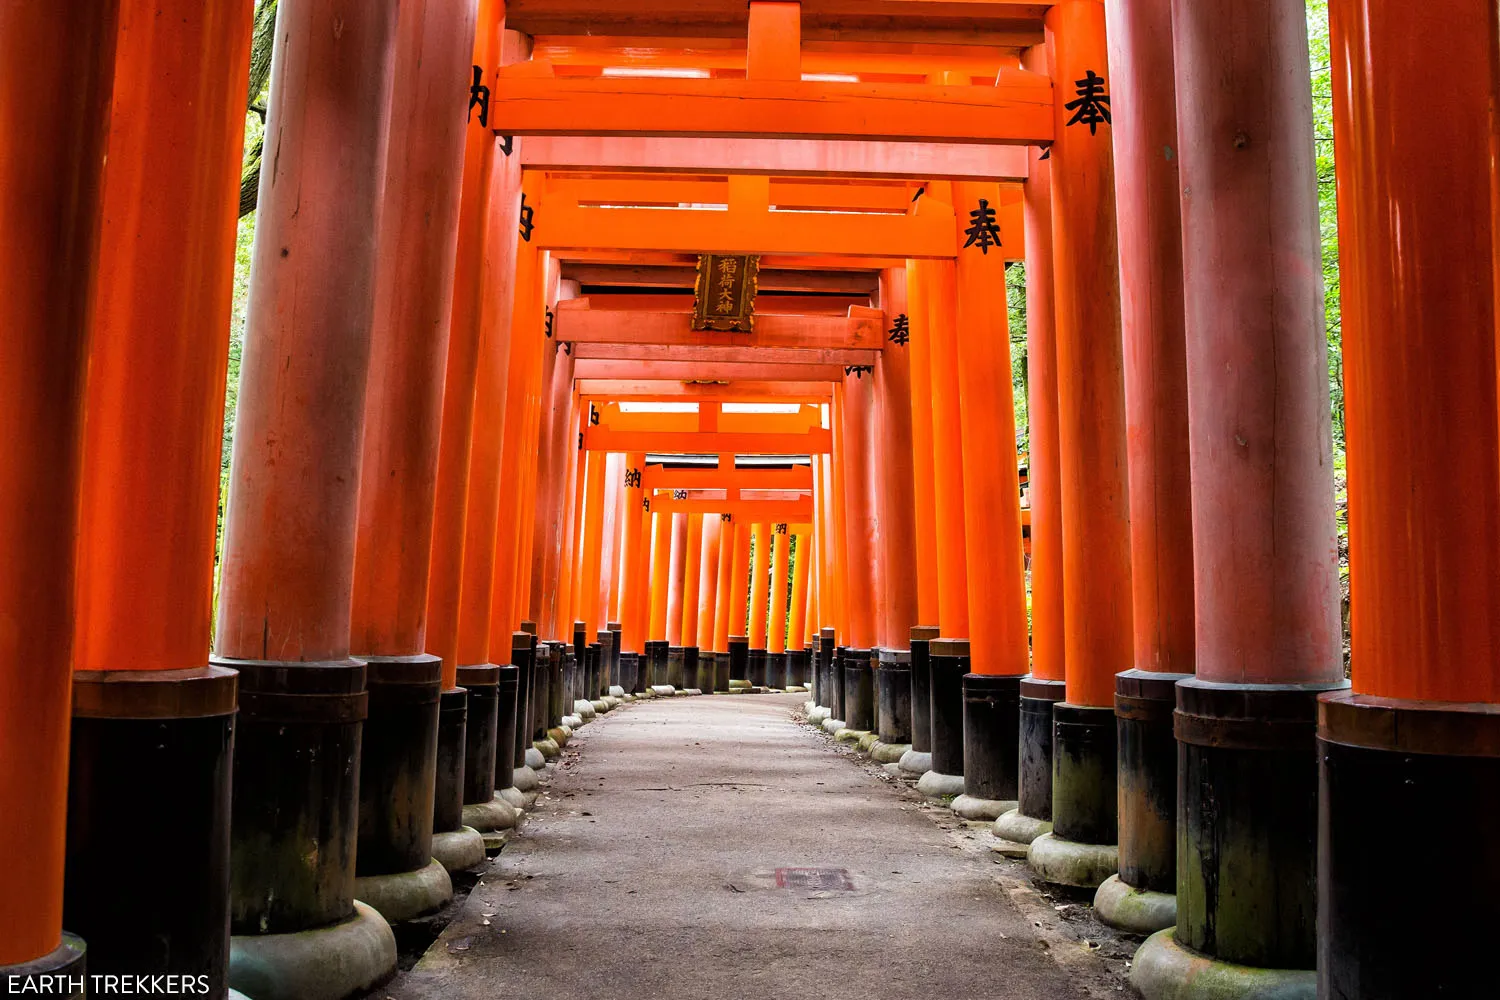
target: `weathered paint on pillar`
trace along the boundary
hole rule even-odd
[[[1170,0],[1129,3],[1111,0],[1107,3],[1116,188],[1129,482],[1135,669],[1192,674],[1194,661],[1192,510],[1182,276],[1182,249]]]
[[[482,292],[482,257],[490,216],[488,205],[494,161],[499,155],[493,134],[471,111],[467,119],[452,300],[434,502],[435,510],[426,603],[427,630],[426,649],[443,658],[444,688],[455,686],[458,661],[458,640],[475,397],[478,370]],[[488,74],[499,64],[504,13],[502,0],[479,0],[472,62]]]
[[[794,545],[790,613],[787,633],[789,648],[800,649],[806,644],[807,632],[809,582],[811,558],[811,535],[807,530],[793,532]]]
[[[643,543],[643,530],[649,532],[649,514],[643,507],[642,477],[645,466],[645,453],[633,452],[626,456],[624,476],[623,516],[625,520],[624,535],[623,571],[620,583],[622,646],[625,651],[642,652],[645,627],[642,611],[647,605],[641,598],[649,591],[647,578],[643,568],[646,549],[649,545],[649,537]]]
[[[787,624],[787,596],[790,536],[787,523],[773,524],[770,542],[772,547],[770,586],[770,608],[767,620],[767,650],[771,653],[784,653],[786,649]]]
[[[1053,301],[1054,281],[1051,208],[1051,165],[1040,149],[1032,148],[1029,155],[1029,175],[1023,187],[1023,215],[1026,271],[1028,420],[1028,495],[1031,517],[1031,563],[1032,675],[1041,680],[1064,681],[1065,628],[1057,355]],[[1034,72],[1047,72],[1045,45],[1028,48],[1022,66]]]
[[[747,616],[751,593],[751,545],[753,526],[747,522],[739,522],[736,526],[734,551],[731,572],[730,595],[731,601],[727,635],[748,635]]]
[[[719,514],[706,514],[703,519],[695,644],[703,651],[714,650],[715,604],[721,549],[722,523]]]
[[[663,641],[667,639],[668,582],[670,577],[670,552],[672,531],[669,517],[659,514],[652,515],[653,531],[653,543],[650,570],[650,606],[647,636],[651,641]]]
[[[956,268],[952,261],[932,261],[926,269],[931,278],[928,296],[933,454],[934,513],[939,626],[944,636],[965,638],[969,633],[964,511],[963,427],[957,367],[957,309]],[[991,462],[1008,458],[1013,444],[1004,456],[991,457]],[[952,197],[950,193],[941,190],[931,197]]]
[[[1130,663],[1132,642],[1130,561],[1123,376],[1111,139],[1108,121],[1067,123],[1076,111],[1055,103],[1055,140],[1050,149],[1057,355],[1064,582],[1067,703],[1077,706],[1101,707],[1114,705],[1114,675]],[[1094,0],[1068,0],[1050,9],[1046,20],[1052,51],[1054,88],[1058,94],[1071,94],[1092,71],[1097,77],[1107,70],[1103,5]]]
[[[671,646],[681,646],[683,642],[684,573],[687,564],[688,534],[688,515],[680,512],[671,514],[669,561],[668,565],[666,615],[665,627],[667,640]]]
[[[465,75],[474,48],[475,6],[462,0],[428,0],[400,12],[402,42],[397,45],[390,134],[385,165],[385,205],[382,209],[364,439],[352,617],[352,648],[363,654],[401,656],[425,653],[426,614],[443,391],[453,299],[465,127],[450,111],[466,101]],[[444,687],[456,686],[451,670]]]
[[[704,551],[704,514],[692,513],[687,516],[686,543],[683,565],[681,644],[685,646],[695,644],[697,640],[697,625],[701,576],[701,567]]]
[[[875,449],[874,374],[856,371],[843,379],[842,432],[844,472],[843,477],[845,522],[846,580],[846,611],[848,622],[848,644],[867,649],[876,644],[875,585],[875,565],[878,549],[875,509],[873,462]],[[784,571],[778,578],[779,587],[785,588]]]
[[[513,157],[496,164],[490,174],[491,190],[484,203],[491,217],[486,231],[484,284],[488,292],[482,299],[479,318],[479,347],[473,411],[465,524],[465,541],[459,609],[458,662],[461,666],[480,665],[505,656],[505,628],[496,629],[493,620],[502,466],[504,420],[510,393],[510,369],[519,344],[513,345],[513,308],[518,239],[515,228],[519,206],[521,181],[519,166]],[[496,640],[495,658],[491,656],[491,636]]]
[[[962,451],[964,470],[964,530],[971,671],[977,674],[1019,676],[1028,672],[1028,646],[1013,393],[1003,240],[1018,237],[999,228],[1000,189],[998,184],[955,183],[957,321],[956,372],[963,426]]]
[[[749,619],[749,648],[754,649],[765,649],[767,638],[766,621],[769,585],[769,525],[764,522],[754,522],[751,527],[752,542],[748,615]]]
[[[877,406],[877,495],[876,514],[879,542],[875,560],[881,576],[877,596],[877,640],[884,648],[907,648],[910,627],[918,623],[919,591],[915,512],[912,401],[912,354],[905,268],[893,268],[881,272],[880,294],[887,340],[876,361],[874,388]],[[797,541],[799,572],[805,571],[803,555],[810,537],[802,533]],[[792,629],[791,640],[799,649],[806,637],[804,628]],[[800,604],[794,593],[793,618],[806,609],[806,592]]]
[[[0,424],[0,564],[0,758],[8,762],[0,771],[0,857],[6,889],[0,896],[0,965],[16,965],[50,955],[61,941],[75,568],[90,302],[95,275],[113,70],[117,3],[62,3],[0,6],[0,224],[6,236],[0,243]]]
[[[933,432],[931,398],[932,375],[931,370],[932,331],[929,306],[931,279],[929,264],[924,260],[907,260],[907,311],[910,333],[910,381],[913,513],[915,530],[915,583],[919,622],[934,623],[938,621],[937,549],[933,468]]]
[[[710,647],[713,651],[726,652],[731,618],[732,607],[735,603],[733,570],[738,548],[739,527],[732,515],[725,515],[721,518],[719,563],[716,584],[715,610],[712,642]]]

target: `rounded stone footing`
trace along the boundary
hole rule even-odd
[[[535,791],[539,786],[539,779],[534,769],[530,765],[514,768],[512,786],[523,793]]]
[[[1118,870],[1118,845],[1085,844],[1064,839],[1049,831],[1031,841],[1027,857],[1028,863],[1035,872],[1046,881],[1072,887],[1095,889]]]
[[[863,753],[870,754],[878,740],[878,734],[871,732],[866,732],[861,734],[856,742],[859,750]]]
[[[483,837],[478,830],[465,825],[456,831],[434,833],[432,844],[432,855],[449,873],[474,867],[484,860],[485,854]]]
[[[843,720],[828,718],[821,723],[821,727],[824,732],[832,736],[844,728]]]
[[[906,774],[920,776],[931,770],[932,762],[930,752],[922,751],[917,751],[913,749],[902,755],[898,763],[901,770]]]
[[[672,697],[675,693],[675,688],[671,685],[662,684],[664,685],[653,685],[651,690],[655,695],[665,697]]]
[[[899,762],[910,750],[910,744],[900,744],[884,743],[877,740],[870,748],[871,759],[877,763],[886,764]]]
[[[543,752],[534,745],[525,749],[524,758],[524,766],[531,768],[534,771],[539,772],[545,765],[547,759]]]
[[[624,699],[627,694],[621,685],[613,685],[609,687],[608,692],[609,696],[620,699]]]
[[[526,796],[519,788],[512,786],[496,791],[496,797],[501,799],[519,811],[528,808]]]
[[[519,818],[519,809],[498,792],[490,802],[463,805],[462,824],[482,833],[494,830],[514,828]]]
[[[952,775],[930,770],[922,775],[917,784],[917,789],[921,794],[935,798],[962,795],[964,788],[964,780],[962,775]]]
[[[809,700],[803,702],[803,710],[805,714],[811,714],[817,707],[815,702]]]
[[[961,793],[952,803],[952,810],[962,819],[974,821],[991,821],[1016,808],[1018,803],[1014,800],[995,800],[981,798]]]
[[[612,695],[607,695],[600,699],[607,705],[607,710],[611,711],[619,707],[623,704],[623,700]]]
[[[729,683],[729,691],[748,691],[752,686],[748,680],[742,679],[731,679]]]
[[[1137,934],[1148,935],[1176,924],[1176,895],[1172,894],[1136,888],[1123,881],[1117,873],[1100,885],[1093,904],[1096,916],[1103,922],[1118,929]]]
[[[561,722],[563,727],[567,728],[570,732],[571,739],[571,734],[581,728],[584,722],[581,716],[575,714],[562,717]]]
[[[682,693],[689,696],[695,696],[702,695],[703,691],[698,688],[687,688]]]
[[[866,730],[856,730],[848,728],[841,728],[836,731],[834,735],[837,741],[851,743],[857,745],[862,737],[872,735]]]
[[[1040,819],[1022,814],[1017,808],[1003,814],[996,819],[992,832],[996,837],[1018,843],[1029,844],[1041,835],[1050,833],[1052,829],[1052,821]]]
[[[453,891],[447,869],[434,858],[429,864],[415,871],[391,874],[359,877],[355,879],[355,895],[357,899],[371,906],[390,923],[399,923],[436,910],[452,899]]]
[[[596,714],[595,710],[591,701],[580,699],[574,702],[574,712],[585,723],[592,720]]]
[[[553,739],[549,736],[547,739],[534,741],[533,748],[541,754],[545,762],[555,759],[560,753],[560,746],[558,742]]]
[[[560,748],[566,745],[571,738],[572,734],[571,728],[565,725],[558,725],[547,730],[548,738],[552,741]]]
[[[229,985],[256,1000],[344,1000],[378,985],[396,971],[397,945],[389,923],[371,906],[356,900],[352,917],[336,924],[293,933],[231,936]]]
[[[816,707],[808,713],[807,720],[809,725],[814,727],[821,728],[822,724],[828,717],[828,709],[821,707]]]
[[[1217,960],[1188,949],[1175,940],[1173,928],[1168,928],[1152,934],[1134,955],[1129,981],[1148,1000],[1313,1000],[1317,995],[1316,971],[1272,969],[1239,965]]]
[[[79,936],[64,932],[59,946],[47,955],[20,964],[0,965],[0,983],[7,983],[7,993],[43,993],[72,1000],[81,1000],[87,995],[82,987],[86,974],[86,944]],[[70,987],[75,981],[80,987],[75,990]],[[46,989],[39,988],[45,983]]]
[[[609,700],[601,698],[593,700],[590,704],[596,714],[604,714],[609,712],[613,706],[611,704]]]

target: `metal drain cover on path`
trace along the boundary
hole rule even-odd
[[[839,868],[777,868],[775,874],[777,887],[782,888],[827,891],[834,890],[851,892],[854,888],[846,870]]]

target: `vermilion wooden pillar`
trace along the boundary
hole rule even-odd
[[[1343,686],[1329,398],[1306,21],[1301,4],[1275,0],[1252,10],[1173,7],[1193,506],[1197,678],[1178,682],[1175,726],[1179,744],[1177,928],[1153,936],[1138,954],[1132,975],[1154,996],[1187,960],[1254,966],[1260,987],[1311,990],[1315,950],[1314,850],[1317,809],[1314,714],[1316,692]]]
[[[647,634],[650,641],[667,641],[666,625],[670,571],[670,554],[672,534],[671,518],[662,514],[656,514],[652,516],[654,522],[652,555],[650,569],[650,614]]]
[[[844,531],[847,566],[846,582],[848,629],[848,644],[864,649],[875,646],[875,564],[877,550],[873,463],[875,447],[874,378],[872,373],[856,371],[843,378],[842,430]],[[777,578],[778,586],[785,590],[785,563]]]
[[[714,649],[714,632],[716,616],[716,601],[721,549],[722,523],[718,515],[709,514],[704,516],[702,535],[696,630],[696,644],[703,653]]]
[[[233,779],[232,924],[236,962],[266,963],[293,994],[311,977],[344,976],[341,987],[361,989],[395,967],[394,943],[371,961],[353,960],[354,950],[384,922],[373,910],[353,904],[360,741],[366,701],[364,662],[350,658],[351,601],[379,210],[384,175],[396,3],[348,5],[337,0],[282,0],[278,14],[267,128],[276,148],[276,169],[262,172],[222,558],[215,654],[240,670],[241,698]],[[316,959],[296,956],[273,938],[320,927],[330,936]],[[328,956],[342,952],[348,960],[332,965]]]
[[[808,595],[812,549],[810,531],[793,531],[794,546],[790,614],[787,636],[789,649],[800,650],[807,644]]]
[[[877,638],[882,647],[906,648],[910,626],[917,624],[919,608],[919,565],[916,536],[912,401],[912,353],[905,267],[882,271],[880,293],[887,339],[875,365],[874,388],[877,404],[878,491],[876,512],[880,543],[875,557],[882,583],[877,596]],[[798,572],[803,572],[809,535],[799,535],[797,544]],[[803,627],[797,627],[791,631],[791,644],[801,649],[808,635]],[[799,609],[805,613],[806,592],[800,605],[794,594],[793,615],[800,624]]]
[[[770,608],[767,620],[767,638],[766,647],[768,654],[779,655],[786,652],[789,569],[789,551],[790,539],[788,525],[784,523],[773,524],[770,541],[771,549]]]
[[[999,225],[1000,188],[998,184],[954,183],[956,265],[956,365],[958,404],[963,418],[962,451],[964,478],[963,509],[970,674],[964,678],[964,800],[954,804],[964,815],[993,819],[1017,805],[1020,682],[1028,667],[1028,643],[1007,296],[1003,245],[1020,234],[1003,232]]]
[[[721,517],[720,551],[716,590],[713,638],[711,646],[713,651],[727,654],[727,642],[730,630],[732,607],[735,603],[735,591],[734,565],[739,548],[738,540],[739,526],[731,515],[726,514]],[[742,614],[739,628],[743,627]]]
[[[565,634],[564,639],[572,639],[577,635],[573,626],[578,614],[577,585],[582,546],[583,505],[587,452],[582,450],[582,428],[588,412],[588,404],[574,393],[568,437],[571,457],[568,462],[569,478],[565,493],[568,503],[564,516],[564,545],[560,557],[562,571],[559,600],[565,608],[565,613],[559,613],[558,626]]]
[[[1432,886],[1391,880],[1379,862],[1379,832],[1396,816],[1431,817],[1436,823],[1422,850],[1457,877],[1443,887],[1444,906],[1489,908],[1500,885],[1500,808],[1493,793],[1500,779],[1500,439],[1497,427],[1495,113],[1499,29],[1493,5],[1463,0],[1428,5],[1419,21],[1403,21],[1383,5],[1337,0],[1329,9],[1332,42],[1348,458],[1353,690],[1321,696],[1319,709],[1318,996],[1329,999],[1460,994],[1487,980],[1491,940],[1465,921],[1425,921],[1434,901]],[[1436,51],[1469,82],[1460,88],[1432,63]]]
[[[747,615],[752,587],[751,582],[751,551],[753,524],[739,521],[736,526],[734,551],[731,570],[730,611],[728,626],[728,637],[748,636]]]
[[[579,596],[575,620],[585,622],[584,632],[592,636],[598,630],[594,627],[604,621],[598,602],[599,583],[602,565],[602,547],[606,478],[607,452],[590,451],[585,453],[586,469],[584,499],[582,555],[578,583],[576,591]]]
[[[646,606],[641,597],[647,592],[648,582],[643,568],[643,559],[650,537],[643,542],[643,528],[649,529],[649,515],[644,519],[642,479],[645,467],[645,454],[641,452],[628,453],[625,460],[623,505],[624,535],[623,571],[620,582],[620,596],[623,649],[642,653],[645,625],[641,610]]]
[[[1053,704],[1064,699],[1064,607],[1056,346],[1054,325],[1050,161],[1034,146],[1029,154],[1029,176],[1023,187],[1023,222],[1025,229],[1028,403],[1028,495],[1031,520],[1031,671],[1021,682],[1020,712],[1020,769],[1017,810],[1002,815],[995,823],[995,835],[1026,844],[1050,829],[1052,812],[1052,748]],[[1023,53],[1023,67],[1034,72],[1048,72],[1046,46],[1034,46]]]
[[[71,749],[55,763],[69,766],[65,925],[86,940],[91,974],[185,972],[225,991],[228,953],[230,773],[237,678],[233,670],[209,666],[214,553],[237,196],[249,47],[249,1],[208,9],[196,2],[154,3],[121,3],[107,159],[87,395],[79,525]],[[24,822],[32,805],[0,800],[9,822]],[[39,357],[19,373],[47,384]],[[6,757],[9,767],[38,764],[34,746],[25,757]],[[89,288],[92,266],[82,261],[80,285]],[[7,410],[7,434],[23,433]],[[118,850],[139,862],[121,868]],[[7,336],[28,336],[7,323]]]
[[[769,589],[769,550],[770,542],[768,524],[764,522],[756,522],[751,525],[752,547],[750,555],[750,579],[748,612],[749,630],[748,635],[750,650],[766,650],[767,634],[766,626]]]
[[[1188,425],[1176,120],[1170,0],[1107,1],[1113,92],[1113,136],[1117,169],[1117,209],[1129,481],[1134,639],[1134,667],[1116,676],[1120,874],[1100,887],[1095,908],[1103,921],[1139,933],[1156,931],[1175,922],[1176,788],[1177,757],[1171,717],[1176,680],[1192,676],[1194,657],[1193,570]]]
[[[932,331],[929,308],[931,279],[929,261],[908,259],[906,269],[907,312],[910,334],[910,380],[913,505],[915,534],[915,580],[918,620],[935,624],[938,620],[938,593],[936,563],[936,538],[931,391],[932,382],[931,369]]]
[[[928,286],[930,384],[933,443],[934,512],[939,624],[944,637],[966,637],[969,631],[965,548],[963,447],[957,364],[956,270],[952,261],[931,261],[925,271],[932,281]],[[946,184],[928,197],[952,199]]]
[[[843,388],[841,383],[835,383],[832,403],[830,407],[830,428],[833,441],[833,451],[825,457],[826,481],[829,491],[831,554],[831,562],[836,589],[835,620],[837,632],[841,642],[846,642],[849,628],[848,601],[849,594],[846,497],[844,484],[847,441],[843,413]]]
[[[683,563],[683,587],[681,599],[682,616],[681,625],[681,645],[686,646],[696,645],[698,632],[697,623],[699,608],[699,594],[701,579],[701,564],[705,553],[703,514],[692,513],[687,516],[685,553]]]
[[[572,411],[573,360],[571,354],[554,341],[543,344],[543,351],[554,354],[550,391],[552,410],[548,427],[546,474],[539,483],[540,499],[537,521],[541,532],[538,545],[542,568],[541,578],[533,581],[533,597],[541,601],[539,622],[544,634],[558,641],[569,641],[560,612],[566,590],[563,578],[568,569],[564,556],[567,546],[571,494],[568,489],[576,456],[574,415]]]
[[[454,278],[435,493],[435,512],[427,598],[427,649],[443,659],[443,687],[450,690],[456,685],[459,625],[475,399],[479,360],[481,304],[483,300],[482,258],[491,216],[488,207],[495,161],[504,160],[494,136],[471,107],[467,119]],[[502,0],[479,0],[472,64],[491,74],[500,61],[504,16]],[[519,184],[519,174],[513,174],[507,183]]]
[[[1116,813],[1114,675],[1131,661],[1130,563],[1123,374],[1111,127],[1097,100],[1108,87],[1103,5],[1093,0],[1067,0],[1049,10],[1046,21],[1055,93],[1069,99],[1054,103],[1055,140],[1050,149],[1059,414],[1062,523],[1066,617],[1066,701],[1054,706],[1053,832],[1033,840],[1029,861],[1044,878],[1093,889],[1115,871]]]
[[[684,513],[672,513],[670,520],[670,547],[667,568],[667,596],[665,616],[666,638],[670,646],[682,646],[684,641],[683,631],[684,583],[687,563],[688,535],[688,515]]]
[[[88,345],[114,64],[116,3],[67,3],[59,5],[8,5],[0,9],[0,221],[0,310],[5,332],[0,342],[0,504],[0,621],[0,721],[0,857],[6,889],[0,896],[0,976],[33,971],[81,977],[85,972],[82,939],[62,933],[65,830],[67,803],[70,670],[74,644],[75,564]]]
[[[597,585],[600,621],[607,631],[609,622],[617,617],[617,586],[622,520],[620,516],[624,488],[625,458],[624,453],[609,453],[606,461],[604,485],[603,524],[601,537],[600,577]]]

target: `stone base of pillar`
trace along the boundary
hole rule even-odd
[[[597,714],[591,701],[581,699],[574,701],[574,713],[580,720],[580,725],[585,724],[593,720]]]
[[[1020,762],[1018,793],[1019,813],[1032,821],[1045,823],[1050,831],[1052,816],[1053,749],[1053,707],[1065,698],[1065,683],[1060,680],[1047,680],[1028,675],[1021,679],[1018,723]]]
[[[882,740],[877,740],[870,749],[870,756],[873,761],[883,764],[898,763],[911,749],[910,744],[904,743],[889,743]]]
[[[514,769],[512,786],[523,793],[536,791],[539,787],[540,782],[536,772],[531,766],[523,766]]]
[[[339,923],[292,933],[232,936],[229,975],[230,986],[257,1000],[343,1000],[368,990],[385,981],[396,971],[397,949],[394,935],[387,921],[371,906],[355,901],[353,914]]]
[[[471,868],[482,862],[485,857],[484,840],[479,831],[471,827],[463,826],[457,830],[435,833],[433,839],[433,856],[449,873]]]
[[[919,777],[931,770],[931,753],[926,751],[919,751],[914,746],[901,757],[898,763],[902,772]]]
[[[844,721],[832,718],[827,718],[821,723],[821,727],[825,733],[831,736],[835,735],[840,731],[846,729]]]
[[[1310,970],[1273,969],[1239,965],[1214,959],[1187,948],[1174,938],[1174,929],[1168,928],[1152,934],[1135,954],[1130,973],[1130,982],[1148,1000],[1315,1000],[1318,994],[1316,973]]]
[[[534,745],[526,748],[524,756],[524,766],[530,768],[540,776],[548,758]]]
[[[993,819],[1017,806],[1019,766],[1019,676],[998,676],[969,673],[963,677],[963,769],[965,781],[965,798],[973,815],[964,815],[969,819]],[[990,803],[983,807],[971,803]]]
[[[912,743],[912,696],[910,654],[908,650],[880,648],[876,651],[879,667],[874,676],[876,705],[878,709],[878,731],[882,744],[908,746]]]
[[[457,683],[467,691],[467,712],[463,774],[463,803],[486,803],[493,797],[499,766],[496,755],[504,742],[500,729],[501,669],[492,663],[457,667]],[[516,672],[511,668],[504,673],[506,694],[512,704],[515,700]],[[514,725],[513,708],[509,718]]]
[[[1319,810],[1316,729],[1317,695],[1346,687],[1348,683],[1301,685],[1226,684],[1191,677],[1177,682],[1174,722],[1179,757],[1177,845],[1178,944],[1207,959],[1266,970],[1314,970],[1316,961],[1316,850]],[[1382,813],[1392,816],[1389,800]]]
[[[922,775],[917,784],[917,790],[922,794],[932,798],[955,797],[963,794],[963,776],[943,773],[935,770],[929,770]]]
[[[658,697],[671,697],[676,694],[676,688],[668,684],[654,685],[651,692]]]
[[[931,749],[933,770],[941,774],[962,776],[965,770],[964,749],[964,709],[963,678],[968,672],[968,644],[966,640],[942,638],[929,641],[931,708]],[[961,787],[954,795],[963,792]]]
[[[643,689],[640,680],[640,658],[636,652],[622,651],[620,655],[620,675],[618,682],[623,694],[636,692]]]
[[[716,692],[726,693],[730,690],[731,678],[730,654],[726,652],[715,653],[715,666],[714,681],[712,689]]]
[[[862,738],[868,737],[873,735],[867,730],[849,728],[846,722],[845,727],[838,730],[834,733],[835,739],[840,742],[845,742],[858,745]]]
[[[590,702],[593,709],[596,714],[607,714],[613,707],[607,699],[595,699]]]
[[[1329,1000],[1466,995],[1493,978],[1494,923],[1469,916],[1494,911],[1500,891],[1500,721],[1494,705],[1404,701],[1342,692],[1320,697],[1318,727],[1320,818],[1318,834],[1318,947],[1319,995]],[[1440,896],[1426,879],[1405,877],[1391,868],[1390,844],[1374,832],[1389,828],[1391,817],[1441,817],[1441,829],[1427,839],[1420,852],[1443,877]],[[1429,913],[1437,902],[1453,919],[1402,919]]]
[[[870,651],[861,649],[848,649],[843,659],[842,666],[844,701],[844,718],[848,728],[863,732],[873,731],[875,726],[874,697],[874,678],[870,665]]]
[[[787,686],[787,658],[785,652],[774,652],[768,651],[766,655],[766,677],[765,686],[774,690],[784,690]]]
[[[1023,844],[1029,844],[1039,837],[1052,831],[1052,823],[1048,820],[1041,819],[1021,813],[1019,807],[997,817],[991,833],[997,838]]]
[[[548,738],[560,748],[565,747],[572,737],[572,728],[564,724],[560,724],[551,728],[547,732]]]
[[[1027,859],[1030,866],[1044,881],[1079,888],[1096,889],[1116,872],[1118,866],[1117,847],[1113,844],[1084,843],[1065,839],[1053,832],[1040,835],[1030,842]]]
[[[231,770],[235,737],[237,672],[219,667],[166,671],[80,671],[73,675],[63,924],[89,942],[88,963],[92,974],[177,974],[205,976],[211,992],[225,990],[228,944]],[[55,952],[48,960],[62,962],[67,956]]]
[[[697,657],[697,666],[694,686],[701,692],[711,693],[714,689],[714,685],[718,670],[718,654],[711,652],[704,652],[700,650]]]
[[[813,706],[806,709],[806,714],[807,724],[815,728],[821,728],[822,723],[828,716],[828,710],[820,706]]]
[[[1176,863],[1177,746],[1173,730],[1176,682],[1193,676],[1188,674],[1161,673],[1132,669],[1116,675],[1116,692],[1119,876],[1102,885],[1096,898],[1095,913],[1104,923],[1132,933],[1150,934],[1176,923]]]
[[[87,995],[86,947],[83,938],[65,931],[59,946],[48,954],[27,962],[7,965],[0,964],[0,982],[16,985],[14,991],[19,994],[30,981],[32,992],[40,993],[39,985],[43,983],[64,987],[51,995],[63,1000],[83,1000]],[[50,977],[41,980],[36,977]]]
[[[760,648],[748,649],[746,681],[747,680],[752,688],[762,688],[766,686],[767,674],[767,650]]]
[[[1135,888],[1117,874],[1110,877],[1100,885],[1094,899],[1095,916],[1105,924],[1129,933],[1146,935],[1176,925],[1176,894]]]
[[[491,801],[487,803],[464,805],[462,815],[463,825],[474,829],[482,833],[496,830],[513,828],[519,821],[520,809],[502,796],[502,792],[496,792]]]
[[[464,769],[468,694],[466,688],[457,687],[440,693],[433,809],[434,813],[433,829],[435,837],[441,834],[458,832],[461,828],[464,785]],[[432,855],[438,856],[435,847]]]
[[[391,924],[400,923],[439,909],[453,898],[453,888],[446,868],[437,859],[431,859],[427,865],[417,870],[391,874],[356,877],[355,898],[371,906]]]
[[[675,689],[686,687],[684,675],[685,648],[681,646],[670,646],[667,651],[666,672],[663,682]]]
[[[559,755],[561,749],[560,744],[549,736],[547,739],[534,741],[532,748],[541,754],[545,761],[552,761]]]
[[[964,820],[975,821],[992,821],[1016,807],[1015,799],[1004,800],[990,799],[977,797],[966,792],[954,799],[951,805],[955,814]],[[969,779],[965,774],[966,785]]]
[[[524,812],[529,806],[527,794],[513,785],[495,792],[497,798],[502,800],[520,812]],[[534,796],[536,794],[534,790],[529,793]]]
[[[567,714],[562,717],[561,723],[563,727],[569,730],[569,738],[581,728],[584,722],[583,718],[577,714],[575,709],[574,714]]]

